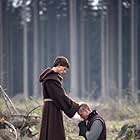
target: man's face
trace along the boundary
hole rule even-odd
[[[65,66],[59,66],[57,67],[58,69],[57,68],[58,72],[60,75],[66,73],[67,69],[67,67]]]
[[[87,119],[89,114],[90,114],[90,111],[86,109],[81,111],[80,110],[79,114],[81,118],[86,119]]]

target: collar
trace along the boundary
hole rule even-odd
[[[92,118],[98,114],[99,113],[95,110],[93,110],[89,115],[87,119],[87,120],[91,120]]]

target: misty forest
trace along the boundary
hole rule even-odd
[[[63,77],[63,84],[67,94],[79,103],[84,102],[88,103],[92,108],[97,110],[104,117],[107,127],[107,140],[140,140],[140,39],[140,0],[0,0],[0,140],[38,140],[40,128],[43,101],[42,98],[42,88],[39,80],[39,76],[42,71],[48,67],[52,67],[52,65],[56,56],[64,56],[68,58],[70,62],[70,68],[67,73]],[[81,119],[77,114],[70,120],[64,113],[64,122],[66,137],[67,140],[84,140],[83,136],[79,136],[78,123]]]

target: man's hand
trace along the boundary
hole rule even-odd
[[[86,133],[87,129],[86,125],[86,121],[82,121],[78,123],[79,131],[79,136],[83,136],[86,140]]]

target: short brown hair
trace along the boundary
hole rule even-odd
[[[58,65],[67,67],[68,69],[70,66],[70,64],[67,58],[63,56],[57,56],[55,60],[53,65],[54,67],[58,66]]]
[[[80,105],[79,112],[86,110],[90,110],[89,111],[91,110],[89,106],[86,104],[84,103]]]

